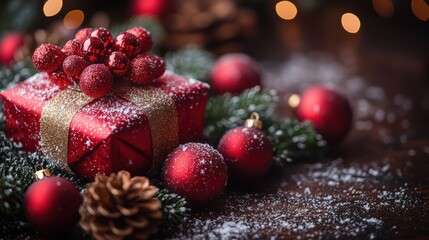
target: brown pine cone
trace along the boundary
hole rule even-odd
[[[135,177],[131,178],[130,173],[126,171],[120,171],[117,175],[113,173],[109,176],[97,175],[94,182],[89,185],[83,195],[83,203],[79,210],[81,217],[80,226],[95,239],[99,240],[112,239],[110,240],[131,239],[146,239],[157,231],[162,218],[161,203],[159,199],[155,198],[158,189],[150,184],[149,179],[145,177]]]

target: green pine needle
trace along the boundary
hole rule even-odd
[[[166,54],[165,58],[167,69],[178,74],[188,77],[200,80],[201,81],[207,82],[209,73],[213,65],[215,60],[214,56],[210,53],[200,48],[193,46],[188,46],[176,52],[171,52]]]
[[[157,198],[162,202],[163,214],[163,226],[173,227],[181,224],[190,211],[190,209],[186,207],[186,200],[182,197],[176,194],[168,192],[169,191],[165,189],[161,189],[157,194]]]

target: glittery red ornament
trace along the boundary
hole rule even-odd
[[[115,51],[120,51],[126,54],[129,58],[130,59],[134,58],[139,52],[140,51],[139,46],[140,48],[140,44],[136,36],[132,34],[127,32],[123,32],[116,37],[113,42],[112,49]]]
[[[145,53],[149,51],[152,47],[153,43],[152,38],[150,33],[147,29],[140,27],[134,27],[126,31],[134,35],[138,38],[140,45],[140,52],[138,53]]]
[[[84,28],[80,30],[75,34],[75,39],[81,42],[82,44],[89,36],[89,34],[94,30],[91,28]]]
[[[331,144],[336,143],[343,139],[351,128],[353,115],[349,102],[345,97],[336,91],[323,86],[314,86],[304,91],[300,98],[300,102],[296,109],[297,118],[302,121],[307,120],[314,126],[316,131],[321,134],[326,141]]]
[[[240,127],[230,130],[224,134],[219,143],[218,148],[219,152],[224,156],[227,167],[228,167],[229,177],[233,182],[241,184],[250,184],[260,179],[267,174],[272,164],[272,160],[273,152],[271,143],[265,133],[258,129],[256,126],[249,125],[253,127],[246,126]]]
[[[72,40],[67,41],[65,45],[63,46],[62,51],[67,55],[65,56],[76,55],[80,56],[82,55],[81,48],[81,42],[75,39],[70,39]]]
[[[140,85],[148,83],[163,75],[166,69],[166,66],[163,60],[157,56],[153,55],[145,54],[147,55],[142,55],[132,60],[131,59],[130,69],[127,75],[127,79],[136,84],[140,84]]]
[[[58,70],[54,72],[48,73],[47,72],[49,80],[55,84],[61,89],[64,89],[68,87],[72,82],[68,77],[66,73],[61,69]]]
[[[132,11],[134,15],[145,16],[149,16],[153,17],[162,18],[164,17],[174,9],[174,1],[164,0],[133,0],[130,5]]]
[[[102,97],[106,95],[111,91],[113,84],[113,76],[110,71],[108,67],[103,64],[92,64],[85,68],[82,72],[80,78],[80,87],[83,93],[89,96],[94,98],[98,98]]]
[[[163,176],[165,187],[170,191],[178,194],[184,197],[191,206],[200,206],[209,202],[217,198],[223,191],[228,179],[227,168],[222,157],[219,152],[207,144],[197,143],[188,143],[180,146],[169,155],[163,167]]]
[[[130,63],[128,58],[125,54],[121,52],[115,51],[110,54],[106,61],[107,66],[115,77],[119,77],[122,76],[128,71]]]
[[[99,63],[103,60],[104,56],[104,46],[103,42],[99,39],[94,37],[89,37],[83,42],[81,50],[84,58],[89,62],[92,63]]]
[[[112,43],[113,39],[111,33],[105,28],[98,28],[90,33],[89,37],[95,37],[99,39],[103,42],[105,50],[110,50],[111,48]]]
[[[46,72],[53,72],[60,68],[65,57],[65,54],[62,52],[60,47],[50,44],[41,44],[35,51],[32,58],[34,65],[39,71]]]
[[[32,184],[25,193],[24,205],[27,219],[32,227],[43,234],[52,235],[63,233],[75,227],[79,219],[78,209],[82,202],[82,197],[74,184],[64,178],[58,177],[47,177]]]
[[[227,92],[234,93],[238,93],[244,90],[261,84],[261,71],[259,66],[257,62],[250,57],[244,54],[236,53],[223,55],[215,64],[211,72],[211,85],[215,93],[222,94]]]
[[[72,55],[65,58],[62,65],[64,72],[69,76],[76,76],[80,75],[83,70],[87,65],[86,61],[81,57],[76,55]]]
[[[7,34],[1,39],[0,44],[0,63],[3,64],[9,64],[14,60],[16,52],[24,45],[24,36],[22,33],[14,32],[13,33],[9,33]]]

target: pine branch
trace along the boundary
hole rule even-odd
[[[168,227],[172,227],[180,225],[191,209],[186,207],[186,200],[182,197],[176,194],[168,192],[166,189],[162,189],[158,192],[157,197],[162,203],[163,212],[164,216],[163,217],[163,221],[162,225]]]
[[[208,78],[209,72],[213,65],[215,60],[214,56],[210,53],[199,48],[194,46],[188,46],[176,52],[171,52],[166,54],[165,59],[168,70],[172,71],[178,74],[192,78],[197,79],[201,81],[208,82]]]

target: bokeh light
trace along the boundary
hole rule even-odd
[[[60,12],[62,8],[63,4],[63,1],[61,0],[47,0],[43,6],[43,12],[46,17],[50,17],[54,16]]]
[[[68,12],[64,18],[64,26],[68,29],[75,29],[77,28],[83,23],[84,19],[84,15],[83,11],[79,10],[73,10],[69,12]]]
[[[392,17],[392,16],[394,12],[394,6],[392,0],[372,0],[372,4],[376,12],[381,16],[387,18]]]
[[[355,14],[351,13],[346,13],[342,15],[341,22],[344,29],[346,31],[350,33],[356,33],[360,30],[361,24],[360,20],[359,19]]]
[[[429,5],[423,0],[412,0],[411,3],[411,7],[413,12],[416,17],[423,21],[427,21],[429,18]]]
[[[279,17],[286,20],[291,20],[295,18],[297,14],[298,11],[297,8],[292,2],[288,1],[281,1],[277,3],[275,9],[276,7],[276,12]]]

